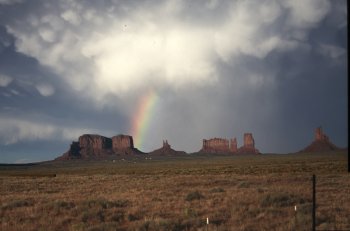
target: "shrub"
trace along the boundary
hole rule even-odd
[[[6,204],[1,207],[2,210],[11,209],[22,207],[28,207],[34,205],[34,201],[31,199],[27,199],[29,200],[18,200],[12,201]]]
[[[59,201],[55,201],[54,203],[54,207],[57,208],[59,208],[70,209],[75,207],[75,204],[73,202]]]
[[[185,208],[184,213],[185,216],[189,218],[197,217],[198,216],[197,212],[193,209],[189,208]]]
[[[120,211],[119,211],[117,212],[116,212],[112,215],[111,220],[116,222],[120,222],[124,220],[124,213]]]
[[[306,204],[299,206],[298,205],[298,209],[294,216],[294,218],[290,220],[289,227],[292,230],[310,230],[312,229],[311,225],[312,223],[311,214],[312,204],[310,203],[306,203]],[[327,229],[322,229],[325,230]]]
[[[103,199],[100,199],[96,200],[92,200],[85,202],[85,206],[89,207],[88,208],[96,207],[101,207],[102,209],[115,208],[126,207],[130,204],[128,200],[122,200],[110,201]]]
[[[104,216],[103,211],[99,210],[95,211],[86,211],[82,214],[81,219],[81,221],[85,223],[96,222],[103,222],[105,221],[105,217]]]
[[[186,197],[186,201],[200,200],[201,199],[205,197],[200,193],[201,192],[195,191],[193,192],[188,193]]]
[[[238,184],[238,188],[249,188],[250,184],[247,182],[241,182]]]
[[[131,221],[135,221],[139,219],[138,217],[132,214],[128,214],[128,220]]]
[[[305,199],[298,197],[294,195],[283,193],[277,193],[273,194],[269,194],[265,196],[261,202],[261,206],[265,207],[270,206],[281,207],[292,206],[296,204],[303,204],[307,201]]]
[[[213,189],[209,191],[212,193],[218,193],[225,192],[225,190],[221,188],[213,188]]]
[[[146,220],[138,224],[138,225],[136,228],[135,226],[136,230],[145,231],[156,230],[166,230],[177,231],[181,231],[186,229],[186,226],[183,224],[178,220],[163,220],[163,219],[158,221],[152,220]],[[131,229],[134,230],[135,230],[135,229]]]

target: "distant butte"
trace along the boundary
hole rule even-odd
[[[218,138],[213,138],[208,140],[204,139],[203,140],[203,144],[202,149],[198,152],[205,153],[221,153],[242,154],[260,154],[259,149],[258,151],[255,147],[255,142],[252,133],[245,133],[244,136],[244,145],[238,149],[237,148],[237,140],[238,139],[234,138],[229,141],[228,139]]]
[[[203,139],[203,144],[202,149],[198,152],[211,153],[233,153],[237,151],[237,142],[235,137],[233,140],[232,138],[230,143],[228,139],[218,138],[211,138],[213,139],[208,139],[210,140]]]
[[[125,155],[142,154],[144,153],[135,148],[133,144],[133,140],[132,136],[124,135],[118,135],[111,138],[105,137],[100,135],[90,134],[86,134],[79,137],[79,142],[73,141],[69,150],[61,156],[55,159],[58,160],[83,159],[99,159],[107,157],[113,155]]]
[[[178,156],[188,154],[185,152],[172,149],[167,140],[162,141],[164,146],[149,153],[145,153],[134,147],[133,137],[128,135],[117,135],[110,138],[95,134],[85,134],[79,137],[78,141],[73,141],[70,146],[69,150],[55,160],[91,159],[106,159],[121,156],[146,154],[156,156]],[[201,149],[198,153],[223,154],[261,154],[258,149],[255,148],[255,141],[252,133],[244,133],[244,143],[242,147],[237,148],[237,139],[235,138],[229,140],[221,138],[203,139],[203,145]],[[308,146],[300,151],[298,152],[301,153],[326,152],[344,150],[339,148],[332,143],[327,135],[323,133],[322,128],[318,127],[315,131],[315,137],[313,142]]]
[[[149,153],[150,155],[163,156],[175,156],[188,154],[186,152],[182,151],[177,151],[171,148],[171,146],[169,145],[167,140],[163,141],[163,146],[160,148],[153,151]]]
[[[259,150],[255,148],[255,142],[252,133],[245,133],[244,136],[244,145],[238,149],[237,153],[240,154],[260,154]]]
[[[318,127],[315,131],[315,137],[313,142],[305,148],[298,152],[321,152],[336,151],[341,150],[341,149],[332,143],[327,135],[323,133],[322,127]]]

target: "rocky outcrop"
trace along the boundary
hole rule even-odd
[[[245,133],[244,136],[244,145],[238,149],[237,153],[240,154],[258,154],[260,153],[258,149],[255,148],[255,142],[252,133]]]
[[[160,148],[153,151],[149,153],[150,155],[163,156],[175,156],[184,155],[187,153],[183,151],[177,151],[173,149],[172,149],[167,140],[163,141],[163,146]]]
[[[204,139],[203,140],[203,145],[201,150],[200,151],[200,152],[211,153],[233,153],[237,151],[237,143],[236,138],[232,139],[231,139],[230,143],[229,140],[221,138],[213,138],[208,140]]]
[[[210,140],[203,139],[203,146],[201,150],[198,152],[211,153],[221,153],[242,154],[258,154],[259,152],[255,147],[255,143],[253,137],[251,133],[245,133],[244,136],[244,145],[238,149],[237,146],[237,139],[235,138],[231,139],[230,142],[226,139],[221,138],[217,138],[209,139]]]
[[[76,142],[74,140],[70,146],[70,149],[65,153],[61,156],[55,159],[58,160],[64,160],[75,159],[79,159],[81,158],[79,142]]]
[[[79,142],[72,142],[68,151],[58,158],[58,160],[79,159],[95,159],[107,157],[113,155],[125,155],[142,154],[142,152],[135,148],[133,144],[133,137],[126,135],[118,135],[111,138],[105,137],[100,135],[90,134],[86,134],[79,137]]]
[[[335,151],[342,150],[336,146],[330,141],[328,136],[327,135],[323,133],[322,127],[318,127],[317,129],[316,127],[314,141],[309,145],[307,147],[300,151],[298,152],[322,152]]]
[[[317,129],[316,127],[315,134],[315,141],[320,141],[329,142],[329,137],[323,133],[322,128],[323,127],[318,127]]]
[[[232,153],[237,153],[238,149],[237,148],[237,139],[235,138],[233,139],[231,139],[230,150]]]
[[[109,138],[103,136],[97,135],[86,134],[79,137],[80,155],[84,158],[100,156],[103,156],[107,151],[111,149],[112,145],[112,140]]]
[[[132,136],[124,135],[120,135],[112,137],[112,144],[113,150],[119,151],[117,150],[122,150],[130,148],[134,148],[133,140]]]

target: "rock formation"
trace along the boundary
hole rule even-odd
[[[163,141],[163,146],[160,148],[153,151],[149,153],[150,155],[165,156],[173,156],[184,155],[187,153],[183,151],[177,151],[171,148],[171,146],[169,145],[167,140]]]
[[[322,127],[318,127],[317,129],[316,127],[315,134],[315,140],[318,141],[329,141],[329,140],[328,136],[325,135],[322,130]]]
[[[112,146],[113,150],[117,151],[124,150],[130,148],[134,148],[133,140],[132,136],[124,135],[118,135],[113,137],[112,138]]]
[[[87,157],[96,156],[101,156],[105,154],[106,150],[107,150],[111,149],[112,145],[112,140],[109,138],[103,136],[87,134],[79,137],[79,142],[80,152],[81,156],[87,158]]]
[[[167,140],[164,141],[163,139],[163,149],[171,149],[171,146],[169,145]]]
[[[70,159],[76,159],[81,158],[79,142],[76,142],[74,140],[70,146],[70,149],[60,157],[56,159],[63,159],[61,160]]]
[[[238,149],[237,146],[237,139],[235,138],[231,139],[230,142],[226,139],[221,138],[217,138],[209,139],[210,140],[203,139],[203,146],[201,150],[198,152],[211,153],[221,153],[242,154],[258,154],[259,152],[255,147],[255,143],[253,137],[251,133],[245,133],[244,136],[244,145]]]
[[[107,157],[113,155],[120,155],[143,154],[138,149],[134,148],[133,142],[133,138],[131,136],[123,135],[118,135],[111,138],[106,137],[98,135],[90,134],[86,134],[79,137],[79,142],[72,142],[68,151],[58,158],[58,160],[79,159],[87,159],[102,158]]]
[[[237,139],[235,138],[233,139],[231,139],[230,150],[232,153],[237,153],[238,149],[237,148]]]
[[[341,150],[331,142],[330,141],[328,136],[323,133],[322,128],[323,127],[317,127],[315,131],[315,137],[313,142],[305,148],[299,152],[319,152],[334,151]]]
[[[258,149],[255,148],[255,142],[252,133],[245,133],[244,136],[244,145],[238,149],[237,153],[240,154],[258,154],[260,153]]]
[[[230,149],[229,142],[227,139],[219,138],[215,138],[211,139],[208,140],[204,139],[203,140],[203,146],[201,150],[201,152],[212,153],[220,153],[218,152],[225,153],[230,152]]]

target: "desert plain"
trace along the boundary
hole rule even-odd
[[[156,156],[152,157],[144,155],[95,160],[52,161],[25,165],[0,165],[0,230],[156,230],[312,230],[312,175],[316,174],[316,230],[350,230],[350,176],[347,171],[348,155],[347,151],[325,153],[280,154],[245,155],[195,154],[180,156]]]

